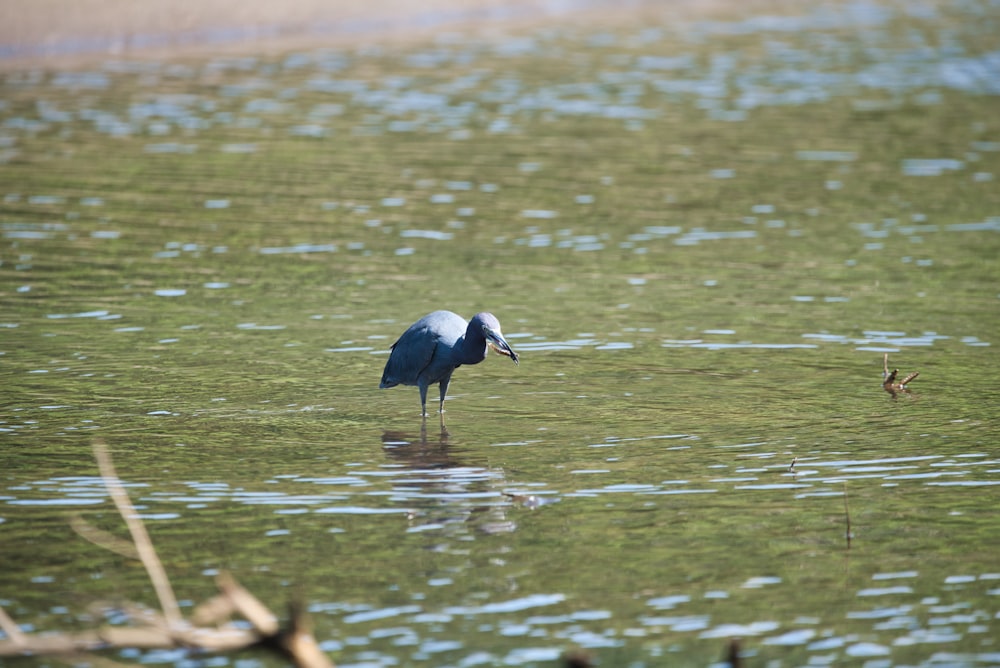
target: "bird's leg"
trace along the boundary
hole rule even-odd
[[[444,413],[444,404],[447,392],[450,382],[451,375],[450,373],[441,380],[439,384],[440,390],[440,394],[439,413]]]
[[[421,401],[421,414],[424,418],[428,415],[426,409],[426,399],[428,388],[427,382],[419,382],[418,385]]]

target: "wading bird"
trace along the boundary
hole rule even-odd
[[[453,371],[463,364],[477,364],[485,360],[489,346],[518,365],[518,357],[503,337],[499,322],[495,316],[486,312],[477,313],[468,324],[463,317],[449,311],[439,310],[425,316],[410,326],[391,347],[391,354],[385,366],[379,388],[386,389],[401,384],[419,387],[422,415],[427,416],[426,399],[428,386],[439,383],[440,393],[439,412],[444,412],[443,406]]]

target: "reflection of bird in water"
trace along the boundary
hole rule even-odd
[[[428,314],[409,327],[393,345],[380,382],[380,389],[390,388],[400,384],[418,386],[420,393],[422,415],[427,416],[426,399],[428,386],[439,383],[440,393],[439,411],[443,412],[443,406],[453,371],[463,364],[477,364],[485,359],[490,347],[518,364],[518,357],[503,337],[498,319],[490,313],[478,313],[468,323],[455,313],[441,310]]]
[[[419,437],[398,431],[385,431],[381,439],[386,456],[403,467],[392,479],[393,491],[397,500],[404,501],[412,508],[408,516],[414,531],[440,530],[448,534],[465,533],[469,525],[486,534],[511,533],[518,526],[506,516],[511,504],[499,502],[506,494],[497,490],[505,485],[503,469],[463,465],[449,450],[449,434],[442,424],[440,435],[428,436],[426,428],[422,426]],[[497,502],[490,502],[491,497]]]
[[[904,377],[901,381],[896,382],[896,378],[898,373],[898,369],[894,369],[890,372],[888,368],[888,353],[885,352],[883,362],[883,389],[895,398],[899,392],[910,394],[911,392],[907,387],[908,383],[918,377],[919,372],[913,372]]]
[[[418,438],[401,431],[384,431],[381,438],[384,451],[389,458],[397,461],[409,468],[416,469],[450,468],[460,466],[459,462],[452,457],[448,451],[448,442],[449,434],[442,423],[440,434],[432,439],[428,439],[426,427],[422,427]]]

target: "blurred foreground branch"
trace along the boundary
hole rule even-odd
[[[308,619],[301,609],[293,607],[287,627],[282,628],[276,617],[263,603],[225,572],[215,578],[220,593],[194,609],[190,621],[183,618],[168,578],[143,524],[116,473],[109,453],[103,442],[94,442],[94,452],[105,486],[132,536],[131,544],[91,526],[78,517],[72,525],[80,535],[105,548],[141,560],[154,587],[160,604],[161,611],[146,610],[131,615],[134,627],[106,626],[93,630],[71,633],[26,634],[0,606],[0,628],[6,637],[0,640],[0,657],[22,655],[77,655],[84,652],[124,648],[153,649],[185,648],[195,652],[228,652],[257,646],[272,650],[291,660],[298,668],[333,668],[333,664],[321,651],[312,635]],[[231,618],[236,614],[250,624],[234,625]]]

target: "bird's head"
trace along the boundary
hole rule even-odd
[[[510,357],[513,362],[518,365],[519,360],[518,356],[506,341],[501,331],[499,322],[493,314],[483,313],[476,316],[481,325],[482,331],[488,345],[499,354]]]

